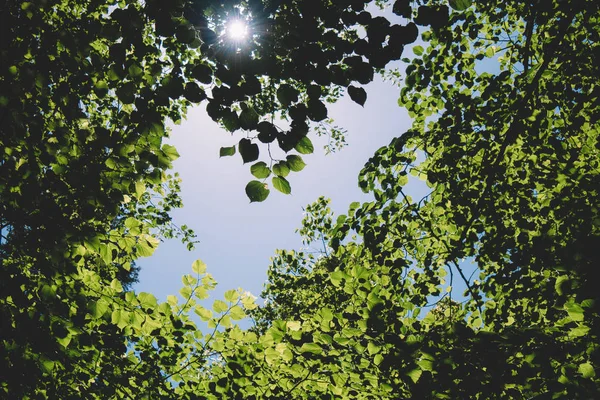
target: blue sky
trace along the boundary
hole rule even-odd
[[[336,214],[344,213],[351,202],[370,200],[357,186],[357,176],[364,164],[377,149],[408,129],[410,121],[405,111],[397,105],[399,89],[377,77],[374,82],[365,87],[369,98],[363,108],[346,97],[329,107],[329,116],[334,118],[336,124],[346,129],[348,146],[334,154],[326,155],[322,147],[327,141],[314,139],[315,153],[303,157],[307,165],[303,171],[287,176],[292,186],[292,195],[283,195],[272,188],[270,197],[263,203],[250,203],[244,192],[245,184],[253,178],[249,171],[249,165],[243,165],[239,155],[219,159],[219,147],[235,145],[243,136],[239,131],[232,135],[219,127],[207,116],[203,106],[191,109],[186,120],[181,125],[173,127],[170,143],[175,145],[181,156],[175,163],[175,170],[183,177],[182,194],[184,208],[173,213],[176,224],[186,224],[194,229],[200,242],[191,253],[178,240],[172,240],[161,244],[153,256],[139,261],[141,268],[140,281],[135,290],[151,292],[161,299],[178,292],[181,287],[181,275],[190,273],[192,261],[202,259],[219,284],[215,294],[217,299],[225,290],[241,287],[257,295],[261,292],[270,258],[276,249],[299,249],[301,245],[300,237],[295,232],[302,219],[302,208],[322,195],[332,199],[332,207]],[[423,195],[423,187],[412,188]]]

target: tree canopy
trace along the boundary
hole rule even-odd
[[[597,393],[600,358],[598,292],[594,287],[595,247],[600,244],[599,67],[600,4],[593,0],[516,1],[426,0],[367,1],[357,0],[138,1],[52,0],[25,2],[7,0],[0,8],[0,143],[0,294],[0,391],[10,398],[375,398],[589,398]],[[314,152],[310,138],[327,118],[327,105],[345,93],[360,105],[368,101],[364,88],[379,71],[399,85],[399,105],[409,110],[414,125],[369,159],[359,177],[359,187],[375,196],[373,202],[352,203],[346,214],[334,218],[324,198],[311,205],[300,232],[306,244],[325,243],[320,256],[281,250],[274,257],[260,308],[249,293],[233,289],[207,308],[204,301],[216,284],[201,261],[195,262],[178,297],[161,304],[152,294],[132,291],[138,257],[149,256],[163,238],[179,237],[193,248],[194,231],[174,224],[168,212],[181,206],[178,177],[167,173],[179,153],[166,143],[166,120],[181,121],[190,105],[205,102],[208,114],[223,127],[242,136],[234,147],[220,149],[221,157],[239,153],[254,177],[244,189],[251,202],[266,200],[271,186],[285,194],[292,190],[287,175],[304,169],[303,155]],[[223,32],[233,18],[249,23],[247,42],[231,40]],[[404,190],[411,178],[426,181],[431,193],[414,200]],[[389,6],[403,24],[370,14],[367,5]],[[416,39],[404,70],[385,70]],[[233,323],[250,315],[256,324],[246,331]],[[464,301],[452,289],[465,286]],[[208,322],[208,330],[198,330],[197,320]],[[467,274],[466,262],[473,262],[477,271]],[[256,160],[267,151],[269,162]]]

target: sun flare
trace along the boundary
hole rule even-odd
[[[231,39],[239,41],[245,39],[248,33],[248,27],[246,23],[240,20],[233,20],[228,23],[226,30],[227,36]]]

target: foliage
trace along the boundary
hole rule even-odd
[[[286,152],[311,153],[314,147],[308,138],[309,120],[322,121],[327,114],[323,100],[333,101],[351,82],[369,83],[375,69],[400,56],[402,46],[383,44],[390,25],[377,26],[369,37],[372,47],[359,40],[357,15],[363,11],[365,3],[294,1],[148,1],[45,0],[38,2],[6,1],[0,6],[0,130],[0,225],[2,346],[0,371],[0,389],[12,397],[65,397],[129,395],[127,390],[113,387],[109,375],[123,374],[130,365],[121,355],[140,340],[140,327],[127,325],[157,318],[129,310],[128,317],[119,317],[119,298],[133,294],[119,290],[136,281],[135,259],[151,255],[161,239],[178,236],[193,247],[193,231],[173,224],[168,211],[180,206],[178,177],[165,174],[179,153],[163,140],[168,136],[165,120],[180,121],[189,105],[206,100],[209,115],[231,131],[246,131],[237,148],[245,163],[258,159],[260,142],[270,149],[273,141]],[[292,188],[284,176],[301,170],[305,164],[298,154],[289,154],[254,173],[265,177],[273,167],[275,188],[289,194]],[[250,40],[245,44],[229,42],[220,32],[231,17],[252,19]],[[247,190],[250,200],[263,201],[270,192],[261,181],[258,192]],[[289,119],[290,129],[279,129],[272,123],[283,116]],[[353,54],[357,46],[369,51],[367,61]],[[144,364],[141,374],[159,374],[159,369]],[[372,25],[369,13],[362,13],[361,27]],[[401,37],[394,33],[396,43],[409,43],[417,37]],[[137,391],[147,387],[152,380],[139,378]],[[221,150],[221,155],[233,155],[235,148]],[[312,82],[316,71],[320,81]]]
[[[589,398],[597,393],[599,301],[594,285],[594,251],[600,239],[598,97],[599,4],[594,0],[546,1],[395,0],[391,10],[411,22],[402,27],[364,11],[364,0],[232,2],[46,0],[38,3],[7,1],[0,10],[3,43],[0,52],[4,65],[0,75],[1,169],[0,174],[1,272],[0,391],[13,398],[357,398]],[[300,233],[308,246],[322,246],[319,254],[279,250],[270,268],[264,306],[257,308],[250,294],[234,289],[208,307],[204,303],[215,283],[200,260],[194,263],[178,297],[161,304],[153,295],[129,290],[135,259],[152,254],[161,238],[179,235],[192,246],[194,232],[173,225],[168,211],[181,205],[177,178],[166,175],[178,153],[164,142],[166,117],[178,122],[189,105],[207,99],[207,112],[229,130],[247,132],[235,147],[220,149],[220,156],[241,155],[255,178],[245,188],[250,201],[263,201],[269,195],[268,178],[279,192],[291,193],[288,173],[301,171],[306,164],[298,153],[263,162],[258,157],[276,141],[283,152],[312,153],[308,122],[327,121],[326,99],[335,99],[344,87],[359,105],[367,101],[359,84],[365,84],[418,37],[417,25],[422,26],[422,38],[404,73],[389,73],[402,84],[399,103],[415,118],[411,129],[378,151],[361,172],[358,185],[375,196],[372,202],[350,204],[347,214],[334,218],[324,198],[309,207]],[[249,43],[231,43],[218,34],[230,16],[253,19]],[[432,191],[415,202],[404,190],[410,179],[423,179]],[[474,280],[466,274],[464,260],[474,260],[480,275]],[[245,331],[233,323],[249,314],[257,324]],[[279,129],[273,122],[280,117],[289,118],[289,129]],[[466,301],[457,303],[454,288],[464,286]],[[208,324],[208,330],[197,329],[198,318]]]
[[[462,2],[450,3],[459,12],[449,12],[442,2],[419,6],[416,22],[430,21],[433,29],[423,34],[424,44],[414,47],[415,58],[409,61],[399,102],[414,116],[413,128],[376,153],[362,171],[359,183],[364,190],[373,193],[376,201],[356,206],[329,228],[331,217],[320,201],[304,230],[328,237],[329,254],[315,260],[302,254],[282,254],[271,267],[269,282],[263,295],[269,302],[256,313],[259,329],[267,334],[280,324],[278,320],[297,321],[303,334],[284,330],[282,342],[293,346],[292,352],[317,345],[319,350],[306,361],[299,355],[288,368],[304,366],[307,380],[294,380],[299,392],[312,393],[306,397],[408,398],[591,398],[597,393],[600,350],[598,346],[598,291],[594,289],[595,265],[594,249],[598,244],[599,137],[598,132],[598,4],[594,2],[503,2],[478,2],[469,8]],[[464,286],[467,299],[462,305],[453,301],[451,289],[432,312],[420,317],[419,311],[438,299],[447,287]],[[426,197],[415,202],[404,190],[412,176],[426,181],[431,190]],[[464,260],[475,261],[479,277],[475,281],[466,274]],[[352,230],[358,237],[347,241]]]

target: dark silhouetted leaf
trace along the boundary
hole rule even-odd
[[[207,98],[206,94],[203,89],[199,87],[196,83],[192,82],[188,82],[185,87],[184,92],[184,96],[191,102],[195,103],[199,103]]]
[[[411,6],[411,0],[396,0],[393,5],[392,10],[394,14],[408,18],[411,16],[412,9]]]
[[[287,107],[298,100],[298,96],[299,94],[297,90],[288,84],[284,84],[279,87],[277,91],[277,98],[282,105],[282,106]]]
[[[278,129],[271,123],[266,121],[263,121],[258,124],[257,129],[259,133],[257,138],[263,143],[270,143],[274,141],[278,134]]]
[[[245,130],[251,130],[256,129],[257,125],[258,125],[259,117],[255,110],[251,107],[247,107],[247,108],[243,110],[240,114],[239,119],[240,123],[240,127]]]
[[[365,90],[363,88],[359,88],[354,86],[349,86],[348,89],[348,93],[353,101],[362,106],[364,106],[365,103],[367,98],[367,94]]]
[[[259,150],[258,145],[254,144],[248,139],[244,139],[246,138],[240,140],[238,147],[244,163],[252,162],[258,159],[259,154]]]

